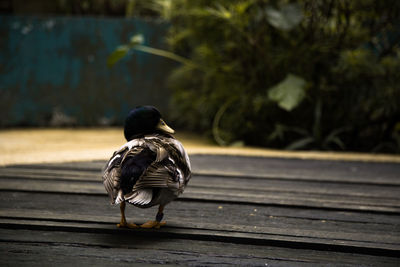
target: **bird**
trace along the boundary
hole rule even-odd
[[[102,180],[113,205],[120,205],[121,220],[116,227],[123,228],[159,228],[166,224],[163,220],[165,206],[183,193],[191,177],[191,166],[189,158],[182,144],[172,135],[176,132],[165,123],[158,109],[152,106],[140,106],[131,110],[126,117],[124,125],[124,135],[127,142],[115,151],[103,169]],[[126,202],[140,208],[149,208],[158,205],[158,210],[155,220],[151,220],[141,225],[127,222],[125,214]]]

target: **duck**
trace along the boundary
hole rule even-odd
[[[163,219],[165,206],[182,194],[191,177],[191,166],[189,158],[182,144],[173,136],[175,132],[163,119],[159,110],[153,106],[140,106],[131,110],[126,117],[124,125],[124,136],[127,142],[115,151],[104,167],[102,176],[104,186],[111,199],[111,204],[120,206],[121,219],[116,227],[123,228],[159,228],[167,223]],[[155,220],[148,221],[141,225],[133,223],[128,223],[125,214],[126,202],[138,208],[148,208],[159,205]]]

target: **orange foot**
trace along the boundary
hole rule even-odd
[[[141,228],[145,228],[149,229],[153,228],[158,229],[162,226],[166,225],[166,222],[149,221],[145,223],[140,226]]]
[[[133,223],[128,223],[125,221],[126,222],[122,222],[118,224],[117,225],[118,228],[131,228],[129,229],[139,228],[139,226]]]

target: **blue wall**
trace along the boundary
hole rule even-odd
[[[97,125],[101,122],[122,123],[124,116],[135,105],[150,104],[157,106],[162,112],[167,113],[169,93],[164,84],[171,69],[177,65],[167,59],[135,51],[109,70],[106,65],[107,56],[119,45],[127,42],[133,34],[142,33],[145,38],[145,44],[159,48],[166,48],[163,39],[169,25],[161,22],[127,19],[59,17],[24,17],[0,16],[0,126],[43,126],[51,124],[56,113],[66,115],[75,125]]]

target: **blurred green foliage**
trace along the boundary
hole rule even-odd
[[[173,92],[172,109],[177,124],[188,129],[208,133],[221,145],[247,144],[290,149],[314,149],[366,151],[400,153],[400,2],[393,0],[300,0],[296,1],[260,0],[189,1],[181,0],[153,0],[145,9],[151,9],[170,22],[171,26],[167,38],[171,51],[164,51],[187,61],[172,72],[168,82]],[[135,15],[135,3],[131,4],[128,14]],[[135,44],[128,49],[135,49]]]

